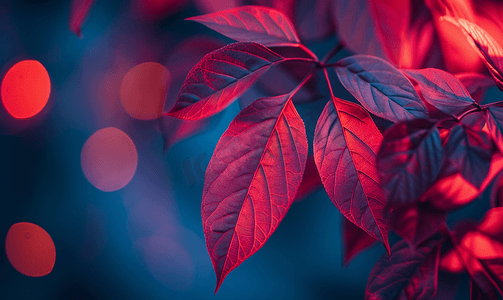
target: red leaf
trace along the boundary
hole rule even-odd
[[[451,211],[457,209],[469,203],[478,197],[492,181],[497,174],[503,169],[503,156],[498,152],[493,154],[488,174],[479,189],[467,181],[461,174],[456,172],[444,175],[439,175],[439,178],[431,188],[422,196],[421,201],[427,201],[435,208],[442,211]]]
[[[303,175],[307,156],[308,147],[304,124],[291,102],[289,94],[275,97],[258,99],[239,113],[219,140],[206,171],[202,201],[202,219],[208,251],[212,260],[217,278],[216,291],[228,273],[261,248],[277,227],[292,203]]]
[[[377,156],[377,161],[379,173],[383,187],[388,196],[389,204],[404,205],[411,203],[420,197],[434,182],[440,170],[443,154],[440,134],[435,124],[427,120],[420,119],[395,124],[384,132],[384,138]]]
[[[408,0],[370,0],[369,3],[370,14],[374,21],[376,32],[386,52],[389,59],[393,64],[398,65],[401,54],[401,47],[404,41],[409,25],[411,12],[410,1]]]
[[[463,112],[475,102],[472,98],[470,94],[459,80],[451,74],[439,69],[427,68],[429,69],[413,70],[404,70],[402,71],[417,83],[422,94],[425,100],[426,101],[444,113],[452,115],[457,115]]]
[[[455,125],[450,132],[445,147],[445,154],[452,167],[460,172],[463,177],[477,188],[480,188],[489,171],[492,158],[493,148],[493,144],[486,131],[476,131],[464,125]]]
[[[455,75],[463,84],[476,102],[479,103],[483,100],[484,95],[487,88],[494,86],[494,80],[490,77],[482,74],[476,73],[460,73]]]
[[[69,27],[72,32],[79,37],[82,37],[81,30],[82,25],[92,6],[95,0],[72,0],[71,9],[70,14]]]
[[[297,194],[296,194],[294,202],[298,202],[302,200],[317,189],[322,187],[322,183],[312,155],[307,157],[305,169],[302,180],[297,190]]]
[[[369,111],[377,116],[391,121],[396,123],[402,121],[420,118],[428,118],[428,110],[419,97],[410,81],[396,68],[382,59],[375,57],[363,55],[355,55],[340,60],[335,68],[338,76],[343,86]]]
[[[188,18],[187,20],[195,21],[204,25],[232,39],[242,42],[254,42],[262,44],[266,46],[279,46],[287,44],[298,44],[300,41],[294,28],[290,20],[281,12],[267,7],[259,6],[244,6],[214,13]]]
[[[416,202],[404,207],[394,208],[392,220],[392,229],[412,247],[415,247],[435,234],[446,221],[446,213],[438,211],[430,206],[429,203],[423,203],[418,201]]]
[[[370,274],[366,289],[365,298],[367,300],[391,299],[410,300],[430,299],[436,294],[438,279],[438,272],[440,252],[440,246],[443,241],[442,235],[438,234],[422,244],[412,251],[404,240],[393,245],[391,258],[384,254],[374,267]]]
[[[444,16],[443,19],[456,25],[463,29],[463,31],[467,37],[469,44],[477,51],[496,82],[496,85],[501,89],[503,89],[503,50],[493,37],[488,34],[485,30],[473,23],[467,20],[459,18],[455,18]]]
[[[225,108],[246,91],[257,79],[261,75],[270,68],[273,64],[284,61],[284,58],[273,52],[260,44],[252,43],[234,43],[212,52],[206,55],[189,73],[181,89],[176,103],[173,109],[166,115],[188,120],[195,120],[211,116],[217,113]]]
[[[342,218],[342,222],[343,250],[343,264],[346,265],[361,252],[370,247],[376,242],[376,240],[346,218]]]
[[[461,258],[468,272],[477,285],[481,292],[489,296],[495,297],[493,294],[493,285],[502,295],[503,285],[503,208],[500,207],[491,209],[487,212],[481,222],[475,227],[466,231],[460,241],[455,238],[452,239],[458,253]]]
[[[333,97],[326,105],[317,123],[314,136],[314,152],[315,160],[321,179],[330,199],[346,218],[383,244],[389,253],[388,233],[389,223],[389,218],[386,207],[386,198],[379,182],[376,165],[376,153],[382,140],[382,136],[367,112],[357,105],[341,99]]]

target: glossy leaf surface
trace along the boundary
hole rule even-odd
[[[292,43],[301,43],[292,23],[284,14],[277,10],[262,6],[243,6],[240,7],[199,16],[188,18],[187,20],[195,21],[204,25],[232,39],[242,42],[254,42],[262,44],[266,46],[277,46]]]
[[[374,267],[370,274],[366,289],[365,300],[392,299],[408,300],[417,299],[431,299],[436,292],[438,276],[438,270],[440,251],[440,243],[444,240],[440,235],[436,235],[416,248],[415,250],[411,250],[405,241],[401,241],[395,244],[391,250],[391,260],[385,253]]]
[[[483,131],[476,131],[463,125],[455,125],[450,132],[445,147],[445,153],[451,165],[458,170],[463,177],[477,188],[480,188],[489,171],[493,150],[493,144],[487,133]]]
[[[389,252],[388,234],[389,222],[389,216],[386,209],[386,198],[380,185],[376,165],[376,153],[382,140],[382,136],[368,113],[356,104],[334,97],[325,107],[317,123],[314,136],[314,152],[315,160],[322,182],[330,198],[334,204],[346,218],[383,244]]]
[[[419,119],[396,124],[389,128],[384,134],[384,138],[377,156],[377,161],[380,178],[389,200],[389,204],[405,205],[411,203],[421,196],[434,182],[440,170],[442,162],[442,143],[439,132],[435,124],[427,120]]]
[[[427,102],[443,112],[452,115],[457,115],[463,112],[475,102],[472,98],[470,94],[459,80],[451,74],[439,69],[427,68],[429,69],[411,70],[403,70],[403,72],[414,80],[418,85],[422,95]]]
[[[337,75],[343,85],[366,109],[375,115],[396,123],[402,121],[419,118],[428,118],[428,112],[426,107],[420,99],[410,81],[397,69],[387,62],[379,58],[365,55],[355,55],[343,59],[338,62],[336,68]]]
[[[271,67],[269,66],[284,60],[284,58],[265,47],[256,43],[234,43],[207,54],[189,73],[180,91],[175,106],[167,115],[182,119],[191,120],[195,120],[211,116],[217,113],[225,108],[246,91],[257,79],[261,75]]]
[[[217,276],[217,290],[228,273],[261,248],[277,227],[292,203],[303,176],[307,155],[308,146],[304,125],[287,94],[275,97],[258,99],[239,113],[221,137],[206,170],[202,201],[202,218],[207,247]]]

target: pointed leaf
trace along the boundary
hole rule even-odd
[[[278,46],[290,43],[298,44],[300,41],[294,27],[289,19],[280,11],[266,7],[260,6],[244,6],[240,7],[208,14],[189,18],[187,20],[195,21],[204,25],[232,39],[242,42],[254,42],[262,44],[266,46]]]
[[[420,197],[426,190],[432,186],[436,178],[439,173],[442,162],[442,143],[439,131],[434,123],[424,119],[420,119],[396,124],[385,131],[383,142],[378,153],[377,160],[378,168],[383,188],[388,196],[389,204],[404,205],[411,203]]]
[[[463,125],[455,125],[450,132],[445,147],[445,155],[452,166],[459,171],[464,178],[478,189],[480,188],[489,171],[493,150],[493,144],[486,131],[476,131]]]
[[[283,61],[282,57],[263,46],[255,43],[234,43],[207,54],[189,73],[179,93],[176,104],[167,115],[188,120],[195,120],[211,116],[224,109],[245,92],[258,78],[274,64]]]
[[[361,55],[357,55],[343,58],[337,63],[336,70],[338,76],[343,86],[369,111],[377,116],[391,121],[396,123],[402,121],[420,118],[428,118],[428,112],[426,107],[419,97],[410,81],[396,68],[384,60],[376,57]]]
[[[404,240],[395,244],[392,249],[391,260],[387,255],[383,255],[374,267],[370,274],[366,289],[365,298],[367,300],[391,299],[410,300],[431,299],[436,292],[438,279],[438,271],[440,252],[440,245],[443,240],[442,236],[438,234],[422,244],[412,251]]]
[[[316,190],[321,187],[322,187],[322,183],[315,164],[313,155],[309,155],[307,158],[305,169],[302,180],[298,188],[297,193],[295,197],[295,202],[299,202],[308,196]]]
[[[443,112],[452,115],[457,115],[463,112],[475,102],[469,93],[460,81],[451,74],[439,69],[427,68],[429,69],[411,70],[403,70],[404,73],[415,81],[416,81],[425,100],[432,105]]]
[[[369,248],[377,242],[376,240],[346,218],[342,218],[342,222],[343,250],[343,264],[348,265],[350,261],[363,251]]]
[[[207,247],[217,276],[217,290],[228,273],[261,248],[277,227],[292,203],[302,178],[307,157],[308,146],[304,125],[293,105],[288,94],[276,97],[258,99],[239,113],[221,137],[206,170],[202,201],[202,218]]]
[[[389,218],[386,207],[386,198],[380,185],[376,167],[376,153],[382,140],[382,136],[367,112],[357,105],[341,99],[333,97],[326,105],[318,121],[315,131],[313,144],[315,160],[321,179],[330,199],[346,218],[383,244],[389,252],[388,234]]]
[[[452,23],[462,28],[470,44],[479,54],[495,81],[497,86],[501,89],[503,89],[503,48],[497,43],[495,39],[491,36],[483,29],[477,25],[467,20],[460,18],[455,18],[444,16],[443,19]]]

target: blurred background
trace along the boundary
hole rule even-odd
[[[3,242],[11,225],[21,222],[30,222],[42,227],[52,238],[57,253],[53,270],[46,276],[30,277],[18,272],[7,259],[4,242],[0,256],[0,299],[355,299],[363,299],[367,279],[374,264],[384,252],[384,247],[376,245],[356,258],[346,267],[342,267],[341,216],[324,191],[319,189],[294,204],[276,231],[262,249],[229,274],[217,294],[213,296],[216,279],[205,244],[200,211],[204,172],[220,136],[238,112],[268,88],[254,89],[209,121],[187,124],[166,117],[150,116],[138,116],[121,94],[123,82],[132,69],[143,63],[152,62],[165,77],[164,112],[170,109],[189,70],[206,54],[232,41],[194,22],[183,21],[189,17],[239,5],[240,1],[208,1],[100,0],[90,6],[80,38],[70,30],[69,21],[76,8],[72,8],[72,1],[25,1],[3,0],[0,5],[0,78],[4,78],[11,67],[22,60],[38,60],[45,68],[51,80],[51,94],[42,111],[29,119],[16,119],[0,105],[0,161],[1,179],[0,238]],[[121,157],[118,163],[129,166],[129,174],[118,174],[108,183],[99,178],[99,168],[105,168],[93,154],[93,143],[103,142],[111,131],[99,131],[111,127],[119,129],[111,134],[124,148],[109,150]],[[441,276],[438,299],[447,299],[457,294],[457,299],[468,299],[469,283],[467,275]],[[310,147],[315,123],[326,101],[314,87],[311,91],[318,100],[308,106],[301,100],[296,104],[307,125]],[[489,207],[487,191],[483,197],[449,217],[450,222],[462,217],[479,219]],[[320,58],[337,43],[337,36],[307,43]],[[338,97],[349,99],[351,95],[335,82]],[[485,97],[499,97],[499,92],[490,89]]]

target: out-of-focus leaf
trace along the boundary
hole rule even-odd
[[[187,20],[195,21],[204,25],[232,39],[242,42],[254,42],[262,44],[266,46],[278,46],[288,44],[296,44],[300,43],[298,36],[292,23],[284,14],[277,10],[261,6],[244,6],[208,14],[189,18]]]
[[[492,139],[494,143],[501,153],[503,153],[503,106],[493,106],[486,109],[487,126],[488,130]]]
[[[384,254],[376,264],[370,274],[367,284],[365,296],[366,300],[392,299],[409,300],[431,299],[435,294],[437,289],[440,248],[443,238],[440,233],[426,241],[413,250],[408,245],[405,241],[401,241],[395,244],[391,250],[391,258]]]
[[[380,42],[377,37],[376,30],[371,18],[367,0],[338,0],[332,2],[334,6],[334,11],[335,15],[334,19],[338,35],[347,47],[358,54],[366,54],[376,56],[382,58],[387,58]]]
[[[413,248],[437,233],[439,229],[446,221],[446,216],[445,212],[439,211],[432,207],[429,203],[417,201],[406,206],[396,208],[393,210],[392,223],[391,228]]]
[[[463,84],[466,88],[474,100],[479,104],[483,99],[486,89],[495,85],[494,81],[491,77],[478,73],[460,73],[455,75]]]
[[[493,144],[486,131],[476,131],[464,125],[455,125],[450,132],[445,147],[445,155],[452,166],[457,169],[464,178],[478,189],[480,188],[489,171],[493,152]]]
[[[420,197],[426,190],[432,186],[441,168],[443,155],[441,138],[435,123],[429,121],[424,119],[418,119],[399,123],[394,125],[385,131],[383,141],[377,156],[377,163],[382,185],[387,195],[389,203],[393,205],[405,205],[413,202]]]
[[[489,35],[486,31],[477,25],[467,20],[460,18],[454,18],[446,16],[443,19],[452,23],[460,27],[467,37],[469,43],[480,55],[482,59],[495,81],[497,86],[501,89],[503,89],[503,50],[493,37]]]
[[[463,112],[475,102],[472,98],[470,94],[459,80],[451,74],[439,69],[427,68],[429,69],[411,70],[403,70],[403,72],[417,83],[422,94],[425,100],[432,105],[446,114],[457,115]]]
[[[186,120],[195,120],[211,116],[224,109],[247,90],[257,79],[274,64],[285,60],[284,58],[258,43],[243,43],[239,42],[224,47],[207,54],[189,73],[181,89],[176,103],[172,109],[167,115]]]
[[[456,238],[453,242],[456,249],[456,253],[462,261],[465,267],[480,291],[474,291],[475,295],[482,294],[488,297],[483,299],[497,299],[494,287],[502,294],[503,286],[503,207],[497,207],[489,210],[478,225],[462,229],[465,233],[456,235],[461,236],[459,240]]]
[[[428,118],[428,112],[426,107],[419,97],[410,81],[397,69],[387,62],[382,59],[375,57],[363,55],[355,55],[340,60],[335,68],[338,76],[343,85],[367,110],[377,116],[391,121],[396,123],[402,121],[420,118]]]
[[[389,253],[388,233],[389,223],[389,217],[386,207],[386,198],[379,181],[376,165],[376,153],[382,140],[382,136],[367,112],[357,105],[341,99],[333,97],[326,105],[319,119],[315,130],[313,147],[315,160],[322,182],[330,198],[334,204],[346,218],[383,244]]]
[[[503,169],[503,156],[498,152],[493,154],[488,174],[484,179],[480,188],[476,188],[473,184],[469,183],[459,172],[449,173],[445,175],[439,175],[439,177],[431,188],[421,197],[421,201],[427,201],[436,209],[447,212],[458,209],[469,203],[478,197],[493,180],[498,173]]]
[[[356,257],[360,253],[365,250],[369,248],[377,242],[377,240],[369,235],[364,231],[355,225],[346,218],[342,218],[342,227],[343,249],[343,264],[348,265],[352,259]]]
[[[291,102],[290,95],[283,95],[275,97],[258,99],[239,113],[221,137],[206,170],[202,201],[202,218],[207,247],[217,276],[217,290],[228,273],[261,248],[277,227],[292,203],[303,176],[307,156],[308,146],[304,124]]]
[[[503,207],[503,172],[500,172],[498,176],[496,177],[494,186],[493,187],[491,191],[491,194],[490,199],[491,207],[495,208],[496,207]]]
[[[90,11],[95,1],[96,0],[72,0],[70,15],[69,23],[69,27],[72,32],[79,37],[82,37],[81,28],[84,21],[86,17]]]
[[[401,50],[409,25],[411,13],[411,4],[409,0],[370,0],[368,3],[371,17],[373,18],[375,26],[375,30],[387,54],[387,56],[394,65],[398,65],[400,61]]]

